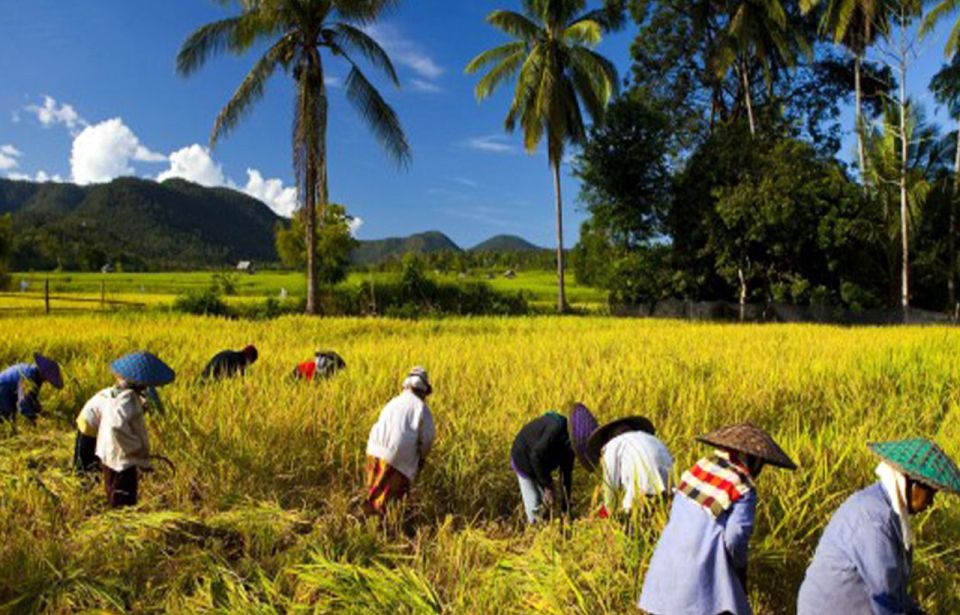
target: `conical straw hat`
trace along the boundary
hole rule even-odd
[[[711,433],[698,437],[697,440],[720,448],[747,454],[754,456],[772,465],[791,470],[795,470],[797,466],[774,440],[766,432],[749,422],[725,427]]]
[[[891,465],[911,478],[939,490],[960,494],[960,470],[957,466],[935,442],[922,438],[915,438],[906,440],[867,444],[869,448]]]

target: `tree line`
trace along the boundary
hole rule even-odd
[[[907,320],[911,306],[954,311],[957,305],[957,202],[960,174],[956,131],[946,133],[927,119],[924,108],[907,92],[908,69],[917,56],[918,39],[953,10],[947,0],[923,14],[924,3],[911,0],[829,0],[789,3],[778,0],[667,0],[655,2],[635,1],[628,8],[637,29],[627,87],[608,109],[604,125],[594,125],[574,169],[582,184],[580,199],[588,213],[575,254],[578,280],[610,289],[613,303],[640,304],[670,297],[705,300],[837,305],[857,309],[898,305]],[[956,25],[946,50],[948,60],[928,85],[935,99],[956,118],[960,115],[960,64]],[[850,164],[842,161],[841,105],[853,102],[856,152]]]

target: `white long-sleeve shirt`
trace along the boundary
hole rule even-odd
[[[641,431],[632,431],[620,435],[610,440],[603,449],[602,461],[604,478],[604,500],[608,510],[612,505],[618,491],[622,491],[622,506],[625,511],[631,510],[637,491],[642,495],[656,495],[664,493],[668,488],[673,465],[673,459],[665,445],[656,437]]]
[[[394,398],[383,408],[376,423],[370,431],[366,450],[366,454],[381,459],[389,464],[413,482],[418,471],[421,459],[427,458],[435,437],[433,418],[426,403],[411,391],[407,389]]]
[[[149,440],[145,423],[144,408],[139,397],[134,390],[122,388],[113,388],[99,405],[101,413],[96,448],[96,455],[104,465],[117,472],[121,472],[133,466],[146,468],[150,466],[149,457],[150,451]]]

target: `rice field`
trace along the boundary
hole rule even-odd
[[[269,322],[229,321],[150,312],[0,319],[0,361],[7,365],[40,349],[64,363],[65,390],[41,392],[46,413],[35,428],[22,421],[0,427],[0,613],[130,612],[285,613],[633,613],[645,568],[668,511],[663,503],[649,503],[627,526],[595,517],[599,481],[578,467],[575,473],[575,520],[526,529],[507,453],[515,433],[529,418],[580,399],[603,420],[634,412],[649,416],[677,460],[678,475],[705,451],[692,437],[724,424],[749,419],[769,430],[801,467],[795,474],[768,469],[759,480],[758,526],[752,542],[749,589],[755,613],[793,613],[801,577],[829,515],[847,495],[873,481],[874,460],[864,443],[921,434],[936,439],[955,459],[960,456],[960,331],[948,328],[843,328],[803,325],[744,326],[583,317],[485,318],[420,321],[284,318]],[[176,463],[142,479],[139,510],[107,512],[100,486],[70,474],[75,415],[88,396],[112,382],[106,365],[118,355],[138,349],[151,349],[178,370],[178,381],[161,392],[168,413],[147,418],[154,449]],[[429,401],[437,424],[437,444],[405,508],[383,526],[348,514],[360,487],[367,431],[413,364],[426,365],[436,389]],[[913,524],[919,539],[911,591],[930,613],[960,613],[960,500],[944,496]],[[254,341],[262,357],[245,379],[200,387],[195,379],[213,351]],[[311,385],[286,378],[294,363],[327,346],[342,353],[349,368],[331,381]]]
[[[49,280],[51,292],[55,294],[100,297],[101,283],[105,284],[107,299],[147,303],[152,306],[172,304],[174,296],[192,290],[200,290],[210,286],[214,279],[215,271],[198,272],[140,273],[92,273],[58,272],[43,273],[25,272],[12,274],[13,286],[18,289],[21,282],[26,282],[26,295],[42,293],[44,281]],[[241,301],[245,298],[279,297],[284,290],[291,297],[303,297],[305,293],[305,278],[302,271],[262,271],[252,275],[229,273],[235,286],[234,297],[228,297],[232,301]],[[463,280],[487,282],[496,291],[513,293],[523,292],[531,304],[551,308],[556,304],[556,272],[531,270],[517,272],[516,277],[509,279],[499,275],[491,278],[479,272],[469,273]],[[566,286],[567,300],[573,307],[595,310],[607,302],[606,291],[576,284],[572,276],[568,276]],[[397,280],[398,274],[353,272],[343,284],[356,285],[363,282],[384,283]],[[432,274],[438,281],[452,283],[462,280],[457,274]],[[0,296],[0,309],[11,307],[11,299]]]

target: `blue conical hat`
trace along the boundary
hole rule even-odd
[[[957,466],[936,443],[924,438],[916,438],[903,440],[868,444],[869,448],[892,466],[914,480],[926,484],[939,490],[960,494],[960,470]]]
[[[111,370],[119,377],[132,384],[152,387],[165,385],[174,381],[175,373],[172,369],[156,356],[148,352],[137,352],[122,357],[111,364]]]

